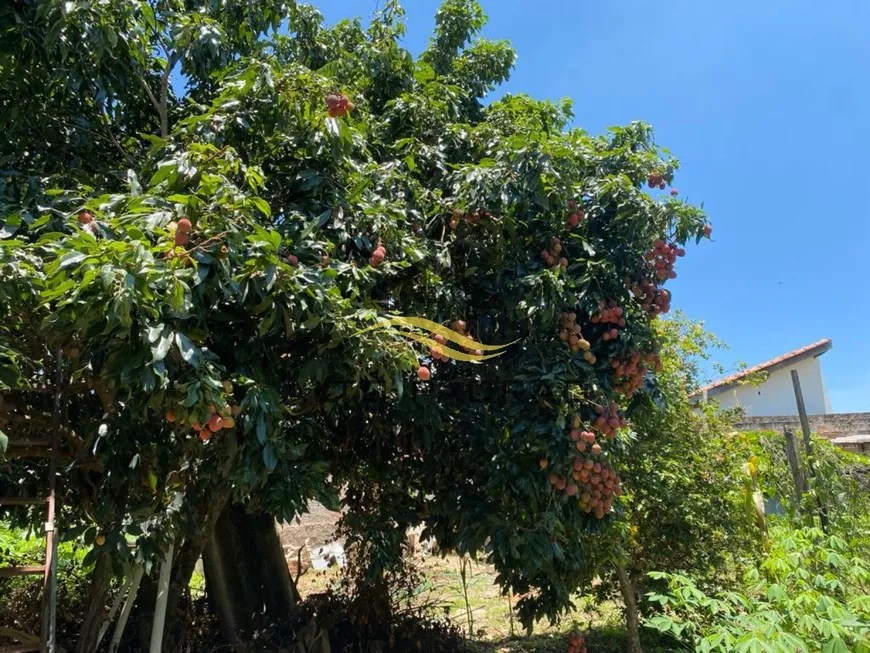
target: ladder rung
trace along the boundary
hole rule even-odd
[[[44,565],[38,565],[34,566],[6,567],[0,567],[0,578],[7,578],[19,576],[40,574],[44,573],[46,569]]]
[[[47,498],[13,497],[0,497],[0,506],[5,505],[15,505],[19,506],[36,505],[43,505],[47,503]]]

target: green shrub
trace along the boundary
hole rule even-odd
[[[704,593],[689,576],[659,572],[650,575],[668,581],[668,593],[649,595],[650,600],[661,604],[661,612],[647,622],[648,626],[673,636],[699,653],[745,651],[801,653],[821,651],[825,653],[870,653],[870,561],[865,557],[870,534],[866,529],[854,532],[847,538],[838,534],[828,535],[816,528],[793,529],[779,525],[772,530],[770,554],[758,567],[746,572],[744,592],[723,592],[713,596]]]

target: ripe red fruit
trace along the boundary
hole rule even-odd
[[[286,257],[288,262],[292,267],[296,267],[298,264],[298,258],[295,254],[290,254]]]
[[[93,217],[91,213],[87,211],[82,211],[78,216],[78,222],[84,225],[92,223],[93,221]]]
[[[441,344],[445,344],[446,340],[444,336],[439,334],[434,335],[434,339],[437,343]]]
[[[449,226],[450,228],[455,230],[457,228],[458,224],[457,220],[455,218],[451,218],[449,222]]]
[[[554,474],[551,474],[548,479],[551,485],[555,485],[554,486],[558,483],[559,479],[558,475]]]
[[[579,224],[580,220],[580,216],[577,212],[570,214],[568,218],[568,221],[571,227],[575,227]]]
[[[678,191],[676,188],[672,188],[670,191],[670,195],[672,196],[676,196],[678,195]]]
[[[181,218],[177,224],[177,231],[183,233],[187,233],[192,229],[192,225],[189,219],[185,218]]]
[[[601,447],[600,444],[595,443],[597,444],[592,445],[591,450],[592,454],[595,455],[600,455],[601,451]]]
[[[421,365],[417,370],[417,374],[418,378],[422,381],[429,381],[431,374],[430,368]]]
[[[706,224],[703,229],[703,232],[706,237],[710,236],[712,232],[712,227],[710,224]]]
[[[176,418],[174,414],[174,411],[170,409],[170,410],[167,411],[166,416],[166,420],[171,423],[175,422]]]
[[[174,238],[174,241],[177,246],[183,246],[187,245],[188,241],[188,234],[185,232],[177,231]]]
[[[222,429],[223,423],[223,419],[218,415],[214,414],[210,419],[207,425],[209,430],[214,433]]]
[[[451,324],[451,329],[457,332],[462,334],[465,332],[466,324],[463,320],[454,320]]]
[[[572,496],[576,495],[578,491],[578,487],[576,485],[572,484],[567,486],[565,491],[568,496]]]
[[[545,458],[541,458],[539,462],[540,469],[544,469],[549,465],[549,461]]]

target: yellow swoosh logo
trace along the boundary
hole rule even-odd
[[[394,334],[421,343],[447,357],[458,360],[470,362],[479,362],[502,355],[505,348],[519,341],[518,340],[502,345],[489,345],[478,342],[445,326],[424,318],[408,317],[396,317],[380,321],[378,324],[362,329],[358,333],[375,330],[382,330],[386,333]],[[439,343],[430,337],[438,334],[446,340],[467,349],[493,352],[498,352],[485,355],[469,354]],[[396,326],[401,326],[429,331],[429,336],[424,335],[411,331],[406,331],[390,328]]]

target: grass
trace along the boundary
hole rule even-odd
[[[444,557],[430,556],[418,561],[425,580],[417,591],[416,601],[435,606],[435,610],[461,629],[480,653],[564,653],[567,646],[567,633],[573,630],[584,633],[589,643],[589,650],[598,653],[620,653],[626,650],[626,637],[622,621],[622,607],[612,602],[596,603],[589,597],[577,597],[575,610],[554,625],[544,621],[535,626],[533,634],[527,635],[512,613],[517,600],[509,602],[495,582],[496,572],[492,566],[484,563],[465,560],[465,582],[463,583],[463,563],[456,554]],[[301,576],[298,585],[302,597],[324,591],[340,579],[341,570],[334,568],[324,571],[308,571]],[[651,633],[645,651],[649,653],[665,653],[674,649],[663,647]]]

